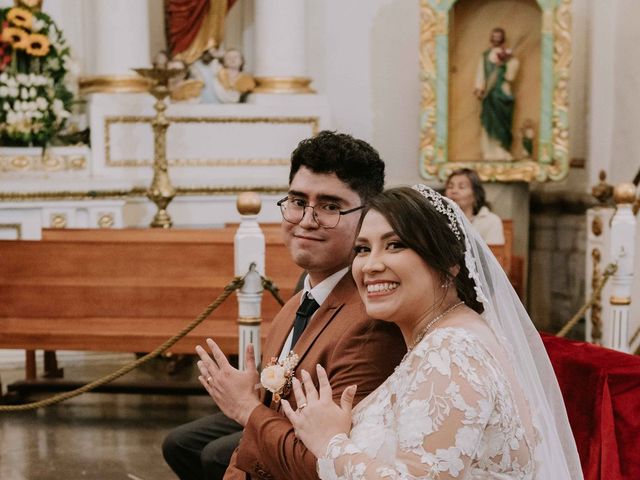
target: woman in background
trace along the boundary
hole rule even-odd
[[[490,211],[486,199],[486,195],[480,179],[475,170],[467,168],[461,168],[451,173],[445,184],[445,195],[449,198],[455,201],[462,210],[467,218],[480,234],[487,244],[492,245],[502,245],[505,243],[503,226],[502,221],[498,216]]]

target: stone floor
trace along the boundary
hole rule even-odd
[[[173,427],[211,412],[215,409],[208,396],[105,394],[88,393],[57,405],[30,412],[0,414],[0,479],[5,480],[64,480],[85,479],[108,480],[167,480],[176,478],[162,458],[161,443],[167,431]],[[65,377],[89,381],[111,372],[134,358],[127,354],[103,355],[100,361],[76,361],[73,365],[61,363],[65,370]],[[144,371],[130,374],[137,379],[167,377],[165,361],[159,361]],[[16,365],[4,366],[0,364],[0,379],[6,391],[6,385],[22,377],[23,371]],[[181,373],[183,377],[191,375],[192,369],[187,367]]]

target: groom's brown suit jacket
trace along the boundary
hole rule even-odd
[[[399,329],[394,323],[370,320],[367,315],[349,271],[340,281],[320,307],[300,337],[293,351],[301,357],[294,373],[299,380],[302,368],[310,373],[317,386],[316,363],[325,367],[333,390],[334,398],[338,403],[343,390],[350,385],[357,385],[356,403],[376,389],[393,371],[407,350]],[[293,428],[282,412],[279,403],[270,402],[263,389],[260,396],[264,403],[252,412],[245,427],[243,437],[231,460],[231,464],[225,475],[225,480],[245,480],[249,478],[264,480],[291,480],[317,479],[316,459],[295,436]],[[286,303],[274,319],[262,350],[263,365],[273,357],[278,358],[290,331],[300,302],[300,293]],[[295,396],[290,392],[285,398],[296,408]]]

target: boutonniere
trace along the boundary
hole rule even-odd
[[[260,378],[262,386],[273,394],[273,399],[276,403],[280,401],[282,397],[287,396],[290,390],[295,368],[299,360],[299,356],[292,351],[281,361],[277,361],[277,357],[272,357],[270,362],[264,367],[261,373]]]

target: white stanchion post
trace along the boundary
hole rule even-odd
[[[248,343],[253,343],[256,359],[256,364],[259,364],[261,348],[260,342],[261,310],[262,293],[263,289],[260,275],[264,276],[265,268],[265,241],[264,236],[257,221],[257,216],[261,208],[261,201],[259,195],[254,192],[244,192],[239,195],[237,201],[237,208],[241,216],[241,221],[234,238],[234,270],[236,276],[245,276],[244,286],[237,291],[237,295],[239,311],[238,317],[239,337],[239,368],[243,370],[245,363],[245,353]]]
[[[611,294],[609,301],[611,308],[611,316],[609,324],[611,344],[606,346],[620,351],[629,352],[629,323],[633,276],[636,220],[632,210],[636,194],[636,189],[634,185],[629,183],[623,183],[615,187],[614,194],[614,199],[617,205],[617,210],[612,220],[611,227],[611,260],[617,263],[617,270],[611,279]]]

